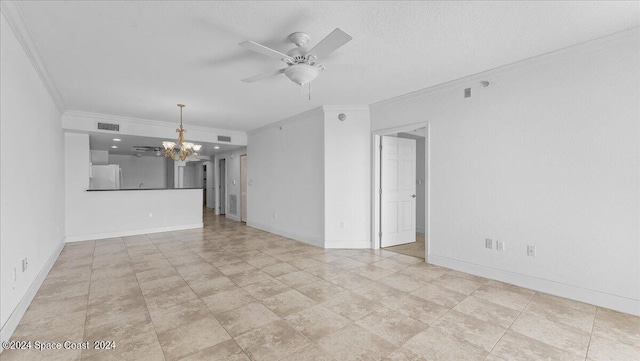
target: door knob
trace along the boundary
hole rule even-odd
[[[414,194],[410,196],[413,198],[416,198],[416,194]]]

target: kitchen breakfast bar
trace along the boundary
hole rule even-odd
[[[67,220],[71,220],[67,225],[67,242],[109,238],[196,228],[203,228],[203,188],[178,188],[176,189],[121,189],[85,190],[71,194],[67,198],[67,211],[74,214],[68,214]]]

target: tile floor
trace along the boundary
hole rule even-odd
[[[423,260],[425,259],[425,233],[416,233],[416,241],[411,243],[388,247],[382,248],[385,250],[415,257],[420,258]]]
[[[281,360],[294,361],[319,360],[640,360],[640,318],[426,264],[420,259],[385,251],[359,250],[323,250],[251,228],[207,213],[203,229],[67,244],[11,339],[47,342],[90,341],[88,350],[7,350],[0,355],[2,361],[19,360]],[[114,341],[116,349],[94,350],[94,341]]]

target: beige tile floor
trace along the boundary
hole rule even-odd
[[[0,355],[3,361],[24,360],[344,360],[640,360],[640,318],[427,264],[419,259],[382,250],[324,250],[254,229],[207,213],[203,229],[67,244],[11,339],[47,342],[91,342],[88,350],[6,351]],[[116,348],[109,350],[93,350],[93,341],[114,341]]]
[[[416,241],[411,243],[388,247],[382,248],[385,250],[415,257],[420,258],[424,260],[425,256],[425,233],[416,233]]]

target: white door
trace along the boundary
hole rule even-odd
[[[409,139],[386,136],[381,136],[382,147],[381,154],[381,247],[387,247],[416,241],[416,163],[416,143],[414,139]]]

